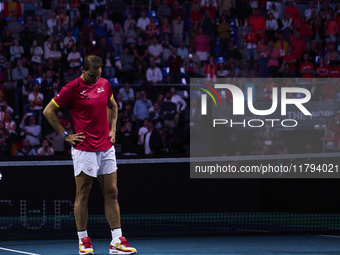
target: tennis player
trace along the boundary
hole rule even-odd
[[[76,186],[76,195],[74,207],[74,212],[79,240],[79,254],[94,254],[94,250],[92,246],[91,240],[87,232],[88,204],[88,199],[94,178],[98,178],[104,197],[104,203],[105,215],[110,226],[112,235],[109,254],[132,254],[138,251],[130,246],[127,241],[122,235],[120,223],[120,211],[117,199],[118,194],[117,185],[117,172],[115,152],[114,146],[118,108],[113,96],[113,92],[109,83],[106,79],[100,77],[102,72],[102,61],[100,57],[91,55],[85,57],[81,68],[82,72],[81,76],[65,85],[61,90],[58,95],[53,98],[45,108],[43,113],[53,128],[68,142],[72,144],[72,157],[73,161]],[[66,106],[70,110],[75,131],[75,134],[68,134],[60,123],[55,112]]]

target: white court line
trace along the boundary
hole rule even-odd
[[[0,250],[2,250],[6,251],[19,253],[23,254],[34,255],[40,255],[38,254],[26,252],[15,250],[4,248],[0,247]]]
[[[318,236],[326,237],[339,238],[340,238],[340,236],[324,235],[320,235]]]

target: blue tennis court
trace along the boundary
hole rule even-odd
[[[138,254],[149,254],[156,255],[165,254],[169,255],[188,254],[219,254],[238,255],[242,254],[281,255],[306,254],[310,255],[317,254],[327,255],[328,254],[340,254],[340,236],[314,235],[303,235],[301,236],[248,236],[226,237],[195,237],[173,238],[165,238],[129,239],[130,244],[138,249]],[[15,254],[46,255],[54,254],[65,255],[78,254],[77,247],[77,240],[68,240],[25,241],[5,241],[0,242],[0,254],[7,255]],[[95,254],[100,255],[108,254],[108,246],[111,239],[94,239],[93,242],[95,249]]]

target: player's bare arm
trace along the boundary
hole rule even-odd
[[[112,98],[108,103],[107,108],[108,106],[108,119],[110,127],[110,129],[109,136],[112,143],[116,142],[115,141],[116,126],[118,114],[118,108],[117,104],[114,99],[114,97],[112,97]]]
[[[62,126],[57,117],[56,113],[59,109],[51,100],[48,105],[45,108],[43,112],[44,115],[50,124],[56,131],[58,134],[62,135],[65,131],[64,127]],[[73,145],[82,142],[85,137],[83,132],[80,132],[76,134],[68,134],[65,138],[66,141],[71,143]]]

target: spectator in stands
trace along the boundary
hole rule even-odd
[[[44,45],[43,43],[44,51],[44,60],[48,59],[51,51],[52,49],[52,37],[48,35],[46,35],[45,38]],[[58,49],[58,45],[55,41],[54,43],[57,45],[57,48],[56,48],[60,53],[60,50]]]
[[[74,44],[76,42],[76,38],[72,35],[72,30],[70,29],[68,30],[67,31],[67,36],[64,38],[63,43],[66,48],[69,48],[68,44],[69,45],[72,40]]]
[[[31,48],[30,51],[32,57],[31,58],[31,63],[33,67],[34,73],[34,77],[37,77],[42,76],[42,59],[44,55],[43,49],[38,45],[38,41],[36,40],[34,40]]]
[[[336,40],[336,34],[338,33],[337,24],[335,21],[335,18],[330,16],[327,16],[326,25],[326,38],[327,36],[326,42],[326,46],[328,50],[330,44],[335,44]]]
[[[47,60],[45,66],[45,73],[48,69],[49,70],[51,71],[53,76],[55,76],[59,78],[60,76],[60,70],[54,63],[53,58],[52,60],[51,58]]]
[[[317,11],[314,7],[314,2],[312,1],[310,2],[309,3],[309,8],[305,10],[305,11],[304,13],[307,20],[311,17],[313,11]]]
[[[311,94],[311,101],[322,101],[323,94],[321,84],[320,86],[317,82],[317,79],[313,78],[311,82],[311,86],[309,90],[310,90]]]
[[[150,66],[147,71],[146,74],[147,81],[152,84],[152,85],[161,83],[163,79],[163,76],[161,70],[157,67],[155,66],[155,62],[151,60],[150,62]]]
[[[259,8],[258,10],[257,8],[255,11],[255,14],[253,18],[249,20],[249,26],[253,26],[253,32],[254,34],[258,34],[258,30],[266,30],[266,21],[264,17],[261,17]]]
[[[331,78],[340,78],[340,66],[338,65],[332,64],[328,65],[330,66],[329,70],[329,74]]]
[[[160,153],[160,150],[163,146],[161,137],[158,131],[154,129],[154,123],[153,121],[149,121],[148,124],[148,132],[145,134],[144,139],[144,151],[145,155],[149,155],[156,154]]]
[[[165,18],[162,20],[162,24],[160,32],[161,32],[161,38],[164,40],[169,40],[171,39],[172,29],[173,31],[173,26],[169,24],[169,22],[167,18]]]
[[[217,76],[219,78],[223,78],[227,77],[228,73],[228,70],[227,70],[225,65],[221,60],[218,65]]]
[[[149,115],[149,119],[155,123],[155,129],[157,130],[161,130],[163,127],[161,120],[160,109],[159,103],[157,102],[155,102],[153,106],[152,110]]]
[[[294,76],[291,69],[291,65],[288,63],[283,63],[280,69],[279,70],[280,75],[278,75],[282,78],[293,78]]]
[[[120,55],[123,51],[123,32],[122,28],[119,23],[116,23],[113,32],[113,37],[112,42],[115,54],[115,57],[119,57]]]
[[[151,101],[148,99],[147,99],[145,91],[141,91],[141,98],[137,100],[136,101],[134,106],[133,113],[135,116],[137,120],[137,128],[141,127],[143,123],[142,122],[144,119],[149,117],[149,109],[152,105]]]
[[[169,58],[172,54],[172,51],[174,47],[168,42],[170,41],[165,40],[164,42],[163,40],[161,44],[163,48],[162,61],[162,66],[164,67],[168,67],[169,65]]]
[[[17,62],[17,67],[13,69],[12,73],[13,77],[13,79],[16,85],[15,94],[15,111],[16,119],[19,114],[19,106],[21,101],[22,95],[22,86],[27,83],[27,80],[26,79],[28,75],[28,69],[24,67],[21,59],[18,59]]]
[[[293,77],[295,77],[296,73],[296,65],[297,57],[293,54],[293,50],[292,46],[288,46],[287,49],[287,54],[282,58],[283,60],[283,65],[287,63],[291,65],[290,66]]]
[[[196,53],[199,57],[201,62],[204,62],[208,60],[208,52],[210,51],[209,48],[209,39],[203,32],[202,28],[199,28],[199,31],[195,38],[194,42],[196,49]]]
[[[159,29],[155,23],[154,17],[151,17],[150,20],[150,22],[146,29],[146,34],[147,38],[152,38],[157,36],[160,30]]]
[[[136,71],[134,73],[134,83],[137,84],[141,84],[141,85],[145,84],[147,80],[146,79],[146,72],[141,63],[140,62],[137,66]]]
[[[40,125],[36,125],[36,119],[32,116],[29,117],[29,119],[28,126],[25,125],[25,121],[26,119],[29,115],[29,113],[27,114],[25,114],[21,123],[20,124],[20,128],[23,129],[23,130],[26,135],[26,139],[29,140],[31,146],[35,147],[40,146],[39,138],[41,133],[41,127]]]
[[[209,62],[205,67],[204,74],[205,72],[205,77],[208,78],[209,81],[215,80],[217,77],[217,71],[218,67],[216,63],[214,63],[214,56],[210,56],[209,58]]]
[[[200,22],[202,18],[202,14],[200,10],[199,11],[199,6],[195,4],[192,6],[192,10],[190,14],[190,20],[192,24],[195,24],[195,22]]]
[[[19,45],[19,41],[18,39],[14,39],[14,45],[12,46],[10,46],[10,56],[11,54],[10,61],[14,62],[13,61],[16,59],[21,58],[24,52],[23,46]]]
[[[53,156],[54,154],[54,150],[49,145],[49,143],[47,139],[44,139],[41,144],[41,146],[37,151],[37,155],[42,156]]]
[[[240,66],[241,54],[237,47],[237,45],[235,45],[233,41],[230,41],[229,43],[229,47],[227,51],[225,57],[227,66],[228,64],[229,66],[231,62],[233,62],[237,68],[238,67]]]
[[[124,24],[124,31],[127,32],[128,32],[129,29],[131,25],[131,23],[134,23],[136,28],[137,28],[137,26],[136,21],[132,18],[132,14],[130,12],[127,16],[127,18]]]
[[[127,48],[125,48],[120,60],[121,62],[121,67],[122,65],[121,71],[122,77],[124,81],[132,82],[133,72],[133,66],[134,60],[133,56],[129,54],[129,49]]]
[[[178,1],[174,1],[173,3],[173,7],[171,11],[172,20],[176,20],[180,17],[181,20],[185,20],[183,19],[185,18],[183,9],[181,8],[179,3]]]
[[[72,68],[68,68],[66,75],[64,75],[63,79],[63,83],[67,84],[69,82],[77,78],[78,77],[77,75]]]
[[[311,41],[312,39],[313,50],[318,52],[319,57],[322,53],[322,51],[321,49],[323,41],[325,38],[325,30],[324,23],[321,21],[320,16],[318,16],[316,17],[316,21],[312,26],[312,36]]]
[[[169,58],[169,74],[171,79],[171,83],[181,84],[181,71],[180,71],[183,61],[181,57],[177,55],[177,48],[173,48],[172,50],[172,54]]]
[[[215,21],[210,12],[207,8],[201,20],[200,24],[203,34],[207,36],[209,39],[209,49],[210,53],[214,48],[215,44],[215,38],[214,29]]]
[[[330,80],[328,79],[325,85],[322,86],[323,101],[327,102],[332,101],[334,101],[336,92],[336,88],[335,86],[331,84]]]
[[[178,46],[183,39],[183,32],[184,22],[179,15],[176,20],[175,18],[172,22],[173,31],[172,40],[172,44],[176,47]]]
[[[170,92],[172,96],[171,99],[172,102],[176,104],[176,108],[177,114],[176,112],[175,119],[176,127],[177,127],[179,122],[181,113],[184,112],[187,106],[187,104],[182,97],[178,95],[176,90],[175,87],[171,87]]]
[[[166,3],[168,2],[167,0],[163,0],[161,5],[158,7],[157,12],[157,16],[159,20],[163,20],[165,18],[170,18],[171,16],[171,10],[170,6]]]
[[[188,85],[190,81],[190,77],[197,77],[199,76],[200,64],[201,63],[198,55],[194,53],[194,52],[191,46],[188,48],[188,52],[189,54],[184,58],[183,65],[183,66],[185,73],[187,83]]]
[[[117,133],[117,142],[121,144],[122,146],[122,151],[121,151],[123,155],[137,155],[137,150],[138,134],[134,128],[132,123],[130,121],[126,121],[124,125],[122,127]]]
[[[61,67],[61,58],[62,56],[60,51],[58,50],[57,45],[58,44],[54,43],[52,45],[52,49],[46,57],[45,59],[49,59],[49,58],[53,59],[53,60],[59,68],[60,65]]]
[[[276,19],[275,19],[273,14],[271,13],[268,14],[268,19],[266,21],[266,31],[269,38],[270,39],[272,39],[275,32],[278,31],[279,27]]]
[[[36,38],[40,46],[43,42],[44,38],[46,34],[46,30],[47,30],[45,23],[42,22],[41,17],[40,15],[36,15],[35,22],[37,38]]]
[[[257,37],[255,33],[254,35],[254,30],[252,24],[251,26],[250,24],[248,33],[245,34],[245,42],[247,46],[246,52],[247,64],[247,73],[249,73],[251,61],[253,59],[255,67],[255,70],[257,70],[257,61],[258,57],[257,52]]]
[[[56,24],[53,28],[53,37],[55,41],[57,35],[59,37],[61,41],[64,41],[65,33],[66,29],[65,28],[62,24],[62,20],[61,19],[57,19],[57,23]]]
[[[279,18],[280,14],[279,12],[276,8],[276,4],[274,3],[272,3],[270,8],[271,8],[267,13],[269,17],[269,14],[272,14],[274,17],[274,19],[279,20],[280,16]]]
[[[11,31],[8,29],[6,29],[5,34],[6,35],[2,36],[2,40],[3,46],[7,53],[8,55],[10,51],[10,47],[14,45],[14,39],[11,34]]]
[[[298,32],[297,30],[291,40],[291,45],[293,49],[293,53],[295,56],[297,60],[296,63],[297,70],[299,75],[301,59],[302,59],[301,57],[306,45],[306,43],[305,41],[301,39],[299,30]]]
[[[339,60],[339,54],[335,51],[334,44],[329,44],[329,48],[327,48],[327,52],[328,51],[326,55],[325,54],[325,59],[324,59],[326,64],[329,65],[330,63],[330,61],[335,60]]]
[[[125,36],[126,42],[127,44],[136,43],[137,41],[136,42],[138,35],[136,28],[136,24],[132,22],[131,21],[128,31],[126,31]]]
[[[284,38],[283,34],[281,32],[279,35],[279,40],[275,42],[274,47],[274,48],[279,50],[280,54],[280,58],[283,58],[287,53],[287,51],[289,44]]]
[[[86,25],[83,26],[82,33],[82,41],[84,42],[84,46],[90,46],[85,44],[86,41],[88,45],[89,43],[89,37],[90,39],[90,43],[93,39],[93,36],[95,32],[95,28],[93,24],[92,26],[92,22],[91,18],[87,18],[87,22]],[[90,38],[90,34],[92,34],[92,38]]]
[[[50,17],[47,21],[48,34],[51,36],[53,35],[54,26],[58,25],[57,24],[56,13],[54,12],[52,12],[50,16],[48,17]]]
[[[143,151],[144,140],[144,136],[148,131],[148,127],[147,129],[149,120],[150,119],[146,118],[143,121],[143,126],[139,128],[138,133],[138,154],[143,155],[144,149]]]
[[[6,67],[7,68],[3,69],[4,77],[4,81],[3,86],[7,92],[15,89],[16,85],[16,83],[13,78],[13,72],[12,63],[11,61],[7,61],[6,63]]]
[[[302,78],[312,78],[313,76],[314,68],[314,64],[310,62],[309,61],[308,55],[306,52],[303,56],[303,62],[300,66],[301,79]]]
[[[188,50],[185,46],[185,42],[183,41],[181,41],[179,45],[181,46],[177,48],[177,55],[178,55],[184,60],[187,55],[188,57],[189,52],[188,54]]]
[[[26,53],[30,52],[30,49],[35,38],[36,38],[36,34],[30,31],[29,28],[29,24],[27,23],[24,24],[24,28],[20,33],[20,44],[21,44],[23,48]]]
[[[148,51],[150,57],[150,61],[154,61],[157,66],[157,67],[161,67],[162,61],[161,56],[162,58],[163,51],[163,47],[157,43],[159,42],[155,36],[152,40],[152,45],[149,46]]]
[[[69,64],[70,68],[72,68],[74,71],[75,73],[80,67],[80,58],[81,58],[80,54],[77,50],[77,49],[76,45],[73,45],[72,50],[73,51],[68,54],[67,60]]]
[[[52,89],[54,81],[53,76],[51,71],[46,71],[45,75],[43,77],[43,81],[41,82],[41,86],[44,97],[46,99],[45,102],[45,103],[51,101],[47,99],[52,99],[51,96]]]
[[[137,22],[137,26],[139,29],[141,35],[146,34],[146,31],[147,27],[150,23],[150,19],[147,17],[146,16],[146,12],[144,11],[141,12],[141,17],[139,18]]]
[[[97,19],[97,23],[94,25],[96,30],[95,31],[95,36],[96,38],[100,38],[104,37],[106,38],[108,34],[108,30],[107,26],[104,22],[103,18],[100,15]],[[120,26],[120,30],[122,31],[122,29],[120,25],[118,26]]]
[[[138,64],[142,64],[144,70],[146,70],[147,66],[147,61],[148,51],[147,47],[143,44],[143,39],[140,35],[138,38],[138,42],[134,49],[135,65],[138,66]]]
[[[257,47],[258,59],[258,64],[259,74],[261,78],[265,77],[265,76],[267,73],[268,58],[267,57],[268,45],[265,44],[265,38],[261,38],[261,39],[258,43]]]
[[[238,10],[237,16],[240,29],[243,25],[243,29],[245,29],[245,26],[247,22],[247,18],[249,17],[248,10],[247,1],[235,1],[235,5],[237,10]]]
[[[288,33],[288,31],[292,29],[293,27],[293,20],[294,19],[290,18],[289,13],[285,13],[284,15],[284,19],[282,21],[282,27],[281,29],[284,36],[286,37]]]
[[[38,83],[34,83],[33,87],[33,91],[28,95],[28,100],[30,107],[30,112],[33,113],[34,118],[37,119],[38,119],[38,125],[41,126],[42,122],[42,111],[43,107],[42,107],[44,99],[44,98],[43,94],[39,92],[39,85]]]
[[[294,0],[289,0],[288,2],[288,6],[284,11],[285,14],[288,13],[290,17],[290,18],[295,19],[295,17],[296,17],[298,13],[298,9],[295,7],[294,6]]]
[[[19,41],[20,37],[20,33],[22,29],[22,27],[21,23],[17,22],[17,16],[15,15],[12,16],[12,21],[7,27],[7,29],[9,29],[11,33],[11,35],[14,39],[18,39]]]
[[[57,19],[60,20],[61,20],[61,25],[66,28],[68,26],[69,22],[69,16],[65,13],[65,9],[63,8],[58,8],[59,10],[58,9],[58,14]]]
[[[324,59],[320,57],[318,60],[319,65],[316,68],[316,76],[319,78],[325,78],[329,77],[329,69],[328,65],[325,65],[324,60]]]
[[[0,32],[0,36],[3,36],[6,29],[8,25],[7,21],[4,19],[3,15],[3,11],[0,11],[0,31],[3,31],[1,32]]]
[[[219,42],[219,55],[223,57],[226,51],[229,46],[230,36],[230,32],[231,28],[230,27],[230,23],[225,19],[227,19],[226,16],[222,16],[221,20],[223,21],[218,25],[218,26]]]
[[[17,135],[16,130],[16,124],[12,119],[11,113],[7,111],[4,113],[4,117],[3,121],[5,125],[5,128],[9,134],[13,134]]]
[[[107,52],[106,55],[106,56],[103,62],[104,64],[104,76],[107,78],[113,78],[115,75],[114,57],[111,54],[111,52]]]
[[[125,102],[129,102],[127,101],[133,102],[134,100],[134,91],[130,86],[129,82],[125,82],[123,87],[119,89],[119,94],[120,92],[122,96],[122,100]]]
[[[164,101],[160,106],[161,119],[163,120],[164,126],[165,127],[171,128],[175,128],[176,127],[175,116],[177,112],[177,108],[176,104],[171,101],[172,95],[169,91],[168,93],[167,91],[166,96]]]
[[[240,68],[236,66],[234,62],[230,62],[229,65],[228,74],[229,72],[228,77],[231,78],[239,78],[241,77]]]
[[[23,147],[17,152],[17,156],[36,156],[37,154],[34,148],[31,147],[30,142],[28,139],[24,139],[23,142]]]

